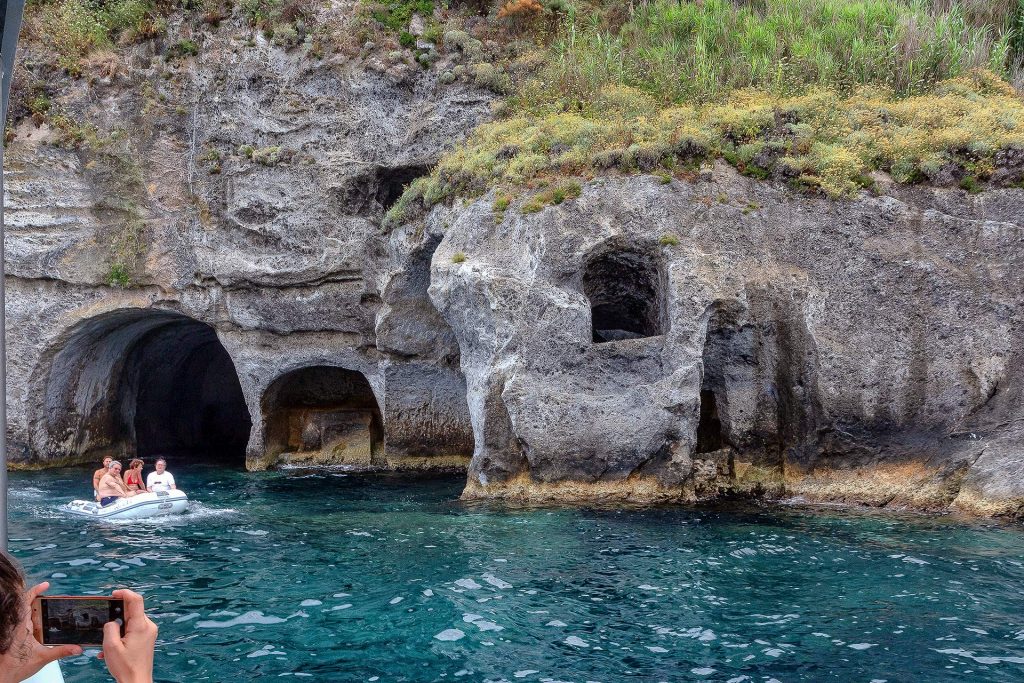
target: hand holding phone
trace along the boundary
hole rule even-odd
[[[31,612],[31,624],[37,647],[49,657],[43,664],[60,657],[82,653],[81,646],[103,646],[99,658],[104,660],[110,673],[118,683],[152,683],[154,651],[158,628],[146,615],[142,596],[127,589],[115,590],[111,597],[81,596],[39,596],[49,585],[41,584],[30,592]]]
[[[32,615],[33,631],[37,640],[44,645],[57,645],[102,646],[104,638],[104,625],[110,622],[116,622],[124,630],[124,603],[121,599],[91,596],[39,596],[32,602]]]
[[[116,622],[109,622],[104,627],[103,651],[100,656],[104,659],[111,674],[118,683],[153,683],[154,648],[158,633],[158,626],[145,615],[144,601],[142,596],[130,590],[122,589],[113,592],[112,597],[123,601],[124,609],[124,626],[123,631]]]
[[[37,597],[46,591],[50,584],[43,582],[26,591],[22,608],[22,622],[15,631],[14,640],[7,655],[0,656],[0,681],[22,681],[33,676],[49,663],[65,657],[82,654],[82,648],[77,645],[61,645],[53,647],[46,647],[37,639],[33,637],[33,627],[32,608]]]

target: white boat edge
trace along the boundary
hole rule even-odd
[[[184,513],[188,507],[188,498],[185,492],[180,490],[148,492],[121,499],[107,506],[102,506],[95,501],[75,500],[65,506],[66,511],[79,516],[96,519],[139,519]]]

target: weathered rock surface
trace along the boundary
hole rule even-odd
[[[15,466],[45,466],[99,459],[104,454],[236,459],[254,470],[287,462],[420,469],[470,468],[465,496],[571,500],[687,501],[724,495],[764,495],[1024,515],[1024,190],[1000,190],[972,196],[958,190],[888,187],[886,196],[836,202],[799,196],[776,184],[748,180],[723,165],[693,181],[618,176],[588,183],[580,197],[527,216],[510,207],[496,223],[491,198],[445,208],[384,233],[380,218],[408,183],[489,114],[490,97],[460,84],[439,85],[434,70],[339,57],[318,61],[225,31],[207,36],[198,60],[170,64],[139,47],[104,80],[77,83],[54,104],[121,133],[77,151],[56,144],[58,131],[22,122],[8,151],[6,167],[10,446]]]
[[[1019,515],[1024,498],[1024,409],[1019,392],[1024,373],[1021,306],[1024,295],[1024,191],[1004,190],[973,197],[962,192],[930,189],[895,190],[895,195],[838,202],[798,197],[780,187],[743,178],[727,167],[717,167],[709,182],[670,182],[644,177],[598,180],[586,186],[580,198],[526,217],[511,209],[498,224],[486,199],[459,210],[436,210],[427,220],[427,233],[445,234],[433,258],[431,297],[458,339],[476,443],[467,496],[596,497],[685,500],[730,491],[941,509],[951,507]],[[619,322],[608,323],[610,308],[622,301]],[[603,292],[594,278],[617,277]],[[601,343],[609,325],[625,329]],[[608,254],[627,254],[609,267]]]
[[[319,62],[299,50],[286,51],[227,27],[206,37],[198,59],[171,61],[152,55],[152,45],[138,45],[112,66],[110,78],[74,81],[52,106],[98,126],[80,150],[58,144],[59,131],[23,120],[6,154],[10,446],[15,467],[93,460],[105,453],[243,458],[252,469],[286,461],[350,462],[371,453],[374,467],[465,467],[473,448],[456,343],[426,296],[429,256],[388,254],[379,233],[382,214],[408,184],[488,114],[491,96],[458,84],[438,86],[435,72],[337,55]],[[274,439],[274,425],[307,415],[307,428],[324,432],[319,440]],[[338,368],[362,379],[326,394],[317,382]],[[129,287],[109,286],[114,276],[131,278]]]

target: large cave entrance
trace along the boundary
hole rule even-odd
[[[232,360],[210,326],[175,312],[131,309],[99,316],[78,325],[54,357],[46,384],[43,414],[36,422],[34,442],[56,455],[78,460],[88,457],[96,459],[108,454],[121,458],[142,457],[150,466],[158,455],[176,462],[188,461],[243,466],[251,425],[249,414]]]
[[[372,465],[382,453],[383,427],[379,406],[370,384],[362,373],[334,366],[312,366],[293,371],[278,378],[266,390],[262,402],[265,422],[267,455],[294,463]]]
[[[664,308],[664,280],[657,256],[632,249],[611,249],[594,256],[587,262],[582,282],[584,292],[591,304],[592,326],[592,341],[597,343],[656,336],[665,333],[667,326]]]

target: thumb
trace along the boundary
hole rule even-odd
[[[113,621],[105,624],[103,628],[104,633],[103,646],[104,651],[109,649],[119,651],[125,649],[121,637],[120,624]]]
[[[65,657],[81,655],[83,651],[81,647],[77,645],[63,645],[46,648],[42,655],[42,659],[45,663],[49,663]]]

